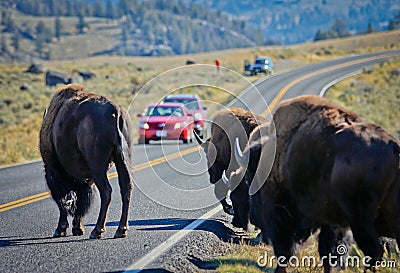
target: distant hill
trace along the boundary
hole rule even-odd
[[[75,58],[99,55],[154,56],[202,52],[216,50],[263,45],[264,40],[262,32],[231,15],[223,14],[219,11],[213,11],[206,7],[176,1],[158,0],[143,1],[133,0],[32,0],[28,1],[24,0],[7,1],[3,0],[0,4],[1,10],[1,31],[2,45],[0,49],[3,58],[7,57],[18,60],[30,58],[53,59]]]
[[[217,0],[63,0],[0,0],[0,61],[18,61],[74,59],[93,56],[111,55],[130,56],[156,56],[193,53],[234,48],[252,47],[264,45],[301,43],[314,40],[318,32],[320,37],[336,37],[327,35],[334,22],[341,22],[343,33],[356,34],[387,29],[389,22],[400,10],[400,3],[396,0]]]
[[[335,19],[342,19],[347,25],[351,34],[358,34],[367,31],[369,22],[374,30],[386,30],[389,22],[400,10],[400,2],[397,0],[267,0],[196,0],[185,0],[186,3],[195,3],[216,10],[221,10],[231,15],[236,16],[253,26],[261,28],[266,39],[272,39],[284,44],[300,43],[313,40],[314,37],[318,30],[329,29]]]

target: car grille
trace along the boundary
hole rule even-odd
[[[148,123],[149,125],[149,129],[158,130],[168,130],[173,129],[173,125],[172,124],[168,124],[157,122],[155,123]]]

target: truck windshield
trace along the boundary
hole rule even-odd
[[[191,110],[195,110],[199,109],[199,106],[197,100],[193,99],[178,99],[168,98],[163,101],[166,103],[180,103],[184,104],[187,108]]]

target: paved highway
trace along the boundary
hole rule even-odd
[[[165,145],[134,145],[134,174],[135,186],[132,197],[128,237],[123,239],[112,239],[117,226],[121,208],[117,178],[111,169],[109,177],[113,188],[112,201],[107,221],[107,229],[102,240],[87,240],[97,218],[99,206],[99,197],[85,219],[85,235],[80,237],[69,235],[64,238],[51,238],[58,220],[58,210],[55,203],[49,197],[45,184],[42,163],[36,162],[0,169],[0,272],[104,272],[127,271],[136,272],[143,269],[159,268],[163,266],[156,263],[158,255],[173,250],[175,243],[188,232],[196,233],[199,226],[207,224],[204,219],[218,217],[222,213],[213,195],[213,188],[209,185],[204,154],[195,144],[186,145],[175,142],[169,142]],[[389,58],[400,55],[400,50],[371,54],[352,56],[305,66],[283,73],[262,79],[242,92],[229,106],[246,107],[257,113],[267,114],[265,101],[274,109],[279,100],[305,94],[319,94],[323,87],[334,81]]]

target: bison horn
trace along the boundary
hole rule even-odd
[[[235,143],[235,156],[236,160],[240,166],[244,168],[245,169],[247,169],[247,165],[249,161],[248,155],[247,153],[244,155],[240,147],[239,140],[240,139],[236,138]]]
[[[222,179],[225,185],[226,184],[230,189],[230,181],[227,177],[226,175],[226,171],[224,170],[222,174]]]
[[[204,142],[196,132],[197,131],[193,130],[194,135],[199,145],[202,146],[205,144],[205,140]]]

